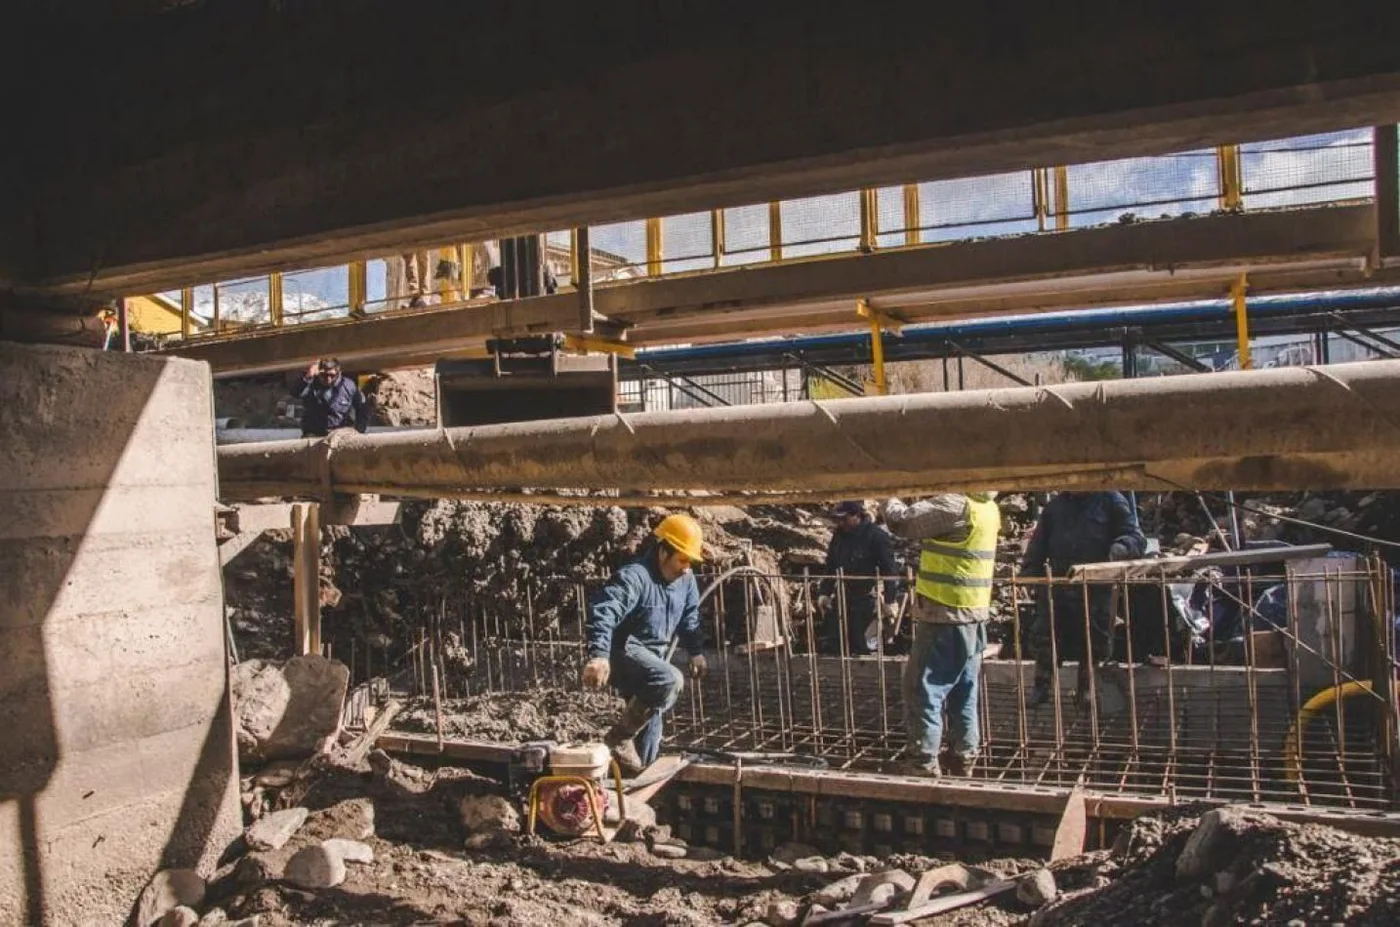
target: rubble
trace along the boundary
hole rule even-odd
[[[323,841],[322,845],[326,851],[338,857],[345,862],[352,863],[371,864],[374,860],[373,849],[366,844],[358,841],[341,838],[334,838]]]
[[[207,888],[205,880],[197,873],[188,869],[167,869],[156,873],[141,894],[136,904],[136,924],[140,927],[148,927],[159,922],[166,914],[181,906],[197,908],[203,903]]]
[[[458,807],[459,819],[469,835],[484,832],[515,832],[520,830],[520,817],[514,805],[499,795],[470,795],[463,798]]]
[[[340,729],[342,707],[349,679],[348,667],[318,655],[303,655],[291,658],[281,665],[262,659],[247,660],[237,665],[231,675],[240,761],[248,763],[280,759],[296,759],[308,757],[327,748]]]
[[[1057,887],[1053,874],[1047,869],[1038,869],[1019,881],[1016,892],[1017,899],[1024,904],[1038,908],[1055,900],[1058,892]]]
[[[159,927],[197,927],[200,920],[199,914],[191,908],[182,905],[167,912],[158,922]]]
[[[245,831],[244,840],[252,850],[276,850],[284,846],[306,821],[309,812],[304,806],[275,812],[263,816]]]
[[[321,843],[302,848],[287,861],[283,878],[292,884],[306,889],[322,889],[334,887],[345,881],[347,874],[347,870],[344,859]]]

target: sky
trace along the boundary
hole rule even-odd
[[[1117,221],[1129,212],[1140,220],[1218,209],[1216,155],[1210,150],[1147,158],[1134,158],[1068,167],[1070,226],[1076,228]],[[1274,208],[1370,196],[1372,166],[1369,128],[1240,146],[1245,208]],[[1032,195],[1032,173],[1024,171],[919,184],[921,241],[930,242],[1037,232]],[[859,238],[859,193],[848,192],[783,202],[780,207],[784,258],[854,250]],[[663,269],[666,273],[712,267],[710,213],[701,212],[662,218]],[[725,209],[725,267],[769,260],[769,210],[766,203]],[[348,304],[348,274],[344,266],[284,274],[284,305],[317,318],[317,309]],[[646,262],[645,223],[640,220],[591,227],[592,245],[640,266]],[[903,189],[891,187],[877,190],[878,244],[884,248],[904,243]],[[266,311],[266,278],[220,284],[220,305],[240,307],[225,316],[252,318]],[[373,300],[385,297],[385,261],[368,262],[368,297]],[[207,286],[196,289],[196,312],[205,316],[212,307],[213,289]],[[567,242],[568,232],[555,232],[550,239]]]

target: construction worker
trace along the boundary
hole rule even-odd
[[[905,720],[908,740],[902,761],[915,772],[936,776],[941,774],[940,754],[945,706],[950,727],[949,772],[965,776],[972,767],[980,745],[978,714],[982,656],[986,648],[996,550],[1001,519],[994,492],[968,494],[942,493],[909,506],[894,497],[882,506],[883,520],[896,535],[922,542],[913,609],[913,640],[903,679]]]
[[[308,367],[306,373],[292,389],[290,394],[302,402],[302,437],[323,437],[333,430],[352,427],[362,434],[367,431],[369,420],[369,405],[353,380],[342,374],[340,362],[335,358],[323,358]]]
[[[1133,507],[1122,493],[1110,492],[1060,492],[1052,498],[1041,512],[1021,564],[1022,577],[1065,577],[1074,565],[1141,558],[1147,547]],[[1079,664],[1077,699],[1086,694],[1091,662],[1104,663],[1113,657],[1112,588],[1100,584],[1087,587],[1087,613],[1089,632],[1086,639],[1086,593],[1082,586],[1057,586],[1051,596],[1044,585],[1036,591],[1036,617],[1030,629],[1029,644],[1036,663],[1035,682],[1030,699],[1032,706],[1042,705],[1052,697],[1053,670],[1057,661],[1076,660]]]
[[[691,566],[702,561],[703,541],[700,525],[690,516],[678,514],[663,518],[638,557],[618,570],[589,602],[587,629],[588,659],[581,671],[583,685],[599,690],[611,682],[627,701],[620,718],[604,738],[625,775],[634,776],[656,760],[662,738],[664,713],[674,705],[684,684],[681,672],[668,661],[669,646],[676,636],[689,655],[689,668],[693,679],[702,677],[706,669],[699,618],[699,594]]]
[[[432,288],[433,281],[429,265],[429,257],[426,251],[402,253],[404,280],[410,308],[418,308],[425,307]]]
[[[819,586],[818,606],[825,619],[823,646],[828,652],[841,653],[841,635],[845,634],[847,654],[860,655],[872,653],[867,636],[867,627],[891,609],[896,598],[899,569],[894,557],[892,540],[888,532],[874,521],[860,500],[848,500],[838,504],[832,513],[835,529],[826,553],[824,568],[826,577]],[[835,574],[839,571],[851,578],[844,580],[846,607],[844,628],[842,624]],[[885,578],[880,589],[876,589],[876,573]]]

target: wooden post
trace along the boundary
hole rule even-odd
[[[321,653],[321,626],[319,584],[320,550],[320,530],[319,503],[295,503],[290,510],[294,543],[294,589],[295,645],[298,654]]]

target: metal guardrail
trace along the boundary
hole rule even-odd
[[[778,263],[968,239],[1063,231],[1115,222],[1212,212],[1279,208],[1363,199],[1372,196],[1374,177],[1371,129],[1235,145],[1207,150],[877,188],[597,226],[590,228],[592,281],[599,284],[720,270],[741,265]],[[402,255],[347,264],[202,285],[159,295],[181,311],[180,338],[215,338],[261,329],[342,321],[389,311],[412,311],[407,298],[390,285],[403,265]],[[487,243],[455,243],[417,252],[430,281],[424,303],[431,307],[492,302],[485,274],[492,260]],[[561,287],[571,286],[581,261],[574,232],[548,232],[545,257]]]

